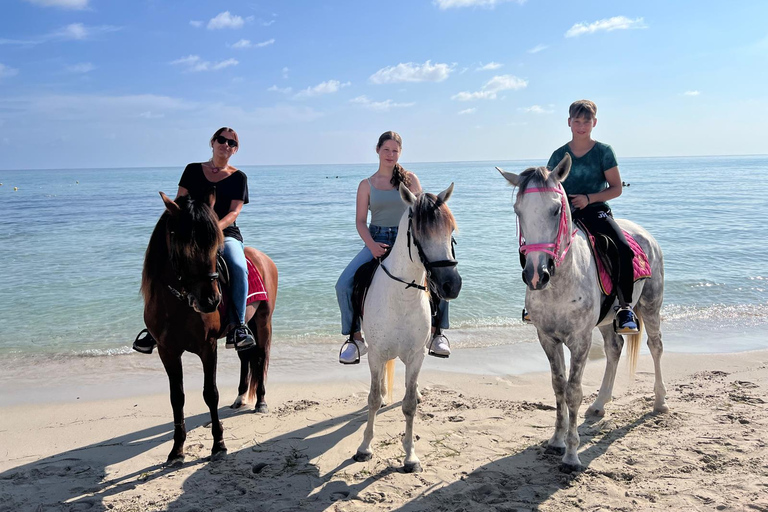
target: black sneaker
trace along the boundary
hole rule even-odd
[[[134,342],[132,347],[135,351],[146,354],[151,354],[156,346],[157,345],[156,341],[148,331],[147,329],[143,329],[137,336]],[[141,337],[143,333],[145,336]]]
[[[522,319],[523,323],[530,324],[532,323],[530,315],[526,308],[524,307],[522,311]]]
[[[639,329],[637,319],[631,308],[627,306],[619,309],[616,313],[614,320],[614,329],[617,334],[635,334],[639,332]]]
[[[249,328],[244,324],[243,324],[231,330],[227,335],[226,348],[234,348],[238,351],[249,349],[255,345],[255,339]]]

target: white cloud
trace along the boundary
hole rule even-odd
[[[73,73],[85,74],[95,69],[95,67],[92,63],[88,62],[80,63],[71,66],[67,66],[67,71]]]
[[[458,115],[466,115],[475,113],[477,109],[475,108],[467,108],[469,109],[465,109],[458,112]]]
[[[99,26],[86,26],[81,23],[73,23],[45,37],[45,39],[84,40],[89,39],[98,34],[121,30],[117,27],[105,25]]]
[[[267,91],[273,92],[277,92],[285,94],[290,94],[294,90],[290,87],[282,88],[280,88],[275,85],[274,85],[267,89]]]
[[[548,48],[550,46],[542,44],[540,44],[526,51],[529,53],[532,54],[538,53]]]
[[[88,0],[26,0],[30,3],[46,7],[59,7],[65,9],[82,10],[88,7]]]
[[[208,22],[207,27],[209,30],[222,29],[239,29],[244,25],[245,21],[241,16],[233,15],[228,11],[224,11],[213,18]]]
[[[61,36],[65,38],[77,40],[82,40],[88,38],[88,29],[81,23],[75,23],[69,25],[60,31]]]
[[[518,90],[527,87],[528,82],[512,75],[500,75],[494,77],[485,84],[480,91],[474,92],[461,92],[450,98],[459,101],[468,101],[480,99],[496,99],[497,93],[506,90]]]
[[[139,114],[138,117],[146,119],[155,119],[164,118],[166,114],[158,114],[154,113],[151,111],[146,111]]]
[[[375,84],[380,84],[406,82],[440,82],[445,80],[453,70],[455,66],[441,63],[433,64],[428,59],[423,65],[410,62],[384,68],[381,69],[369,77],[369,81]]]
[[[698,96],[701,94],[700,91],[696,90],[688,90],[690,91],[686,91],[682,94],[685,96]]]
[[[211,62],[202,60],[198,55],[190,55],[189,56],[181,58],[171,62],[172,65],[180,65],[186,67],[188,72],[197,72],[218,70],[237,65],[240,63],[235,59],[231,58],[220,62]]]
[[[288,78],[289,69],[288,67],[284,67],[282,70],[282,77],[286,79]]]
[[[189,24],[193,27],[198,28],[202,27],[203,23],[202,21],[196,20],[190,20]]]
[[[491,62],[487,64],[477,68],[476,71],[496,70],[497,69],[501,68],[503,65],[499,63],[495,62]]]
[[[240,49],[251,48],[260,48],[264,47],[269,46],[275,43],[275,39],[272,39],[254,44],[249,40],[245,39],[241,39],[236,43],[232,45],[232,48]]]
[[[499,4],[510,1],[514,1],[522,5],[527,0],[433,0],[433,4],[436,5],[443,10],[451,8],[474,7],[483,7],[492,8]]]
[[[258,48],[265,47],[271,45],[275,43],[275,39],[274,38],[269,40],[258,43],[257,42],[254,46]]]
[[[11,68],[1,63],[0,64],[0,79],[17,75],[18,74],[18,70],[14,68]]]
[[[517,110],[527,113],[540,114],[550,114],[555,112],[550,105],[550,108],[546,108],[539,105],[533,105],[529,107],[522,107]]]
[[[296,99],[301,99],[334,93],[344,87],[351,85],[351,82],[342,83],[336,80],[330,80],[321,83],[316,86],[305,89],[297,93],[294,97]]]
[[[565,33],[565,37],[575,37],[586,34],[591,34],[600,31],[607,31],[631,29],[642,29],[647,28],[642,17],[633,20],[623,16],[614,17],[600,20],[588,24],[584,23],[579,23],[575,24]]]
[[[393,108],[406,108],[415,105],[415,102],[403,103],[397,103],[390,99],[383,101],[372,101],[364,95],[352,99],[349,103],[357,104],[374,111],[385,112],[390,110]]]

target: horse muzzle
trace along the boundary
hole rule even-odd
[[[555,265],[552,258],[547,258],[537,265],[528,260],[522,272],[522,280],[527,285],[530,290],[543,290],[549,285],[551,278],[554,274],[555,270]]]
[[[208,314],[216,311],[221,301],[221,294],[217,293],[208,297],[204,300],[200,301],[194,295],[190,294],[188,296],[189,305],[197,312],[203,314]]]
[[[451,300],[457,298],[460,292],[462,285],[462,279],[455,267],[450,269],[433,269],[431,278],[436,292],[443,300]]]

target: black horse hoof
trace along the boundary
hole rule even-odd
[[[561,447],[548,445],[545,450],[545,454],[563,456],[565,453],[565,447]]]
[[[165,466],[172,467],[177,467],[183,465],[183,464],[185,460],[185,456],[183,454],[181,455],[176,455],[178,456],[170,455],[169,456],[165,464]]]
[[[583,469],[582,465],[576,464],[562,463],[559,468],[560,471],[567,474],[578,472],[582,471]]]
[[[353,456],[353,460],[357,462],[364,462],[368,461],[372,459],[372,453],[366,453],[358,452]]]
[[[214,461],[218,461],[222,460],[226,457],[227,453],[227,449],[226,448],[215,452],[212,452],[210,460],[213,462]]]
[[[264,414],[269,412],[267,404],[264,402],[262,403],[258,403],[256,404],[254,409],[254,413],[257,413]]]
[[[415,462],[417,463],[406,463],[403,468],[404,472],[407,473],[419,473],[423,471],[422,467],[419,462]]]

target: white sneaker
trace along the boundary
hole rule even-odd
[[[443,358],[448,358],[451,353],[450,345],[445,335],[443,334],[438,334],[433,337],[430,342],[428,346],[428,353],[433,356]]]
[[[350,337],[344,343],[341,348],[339,356],[339,362],[343,364],[359,364],[360,360],[360,357],[366,354],[368,350],[367,345],[364,340],[355,340]]]

